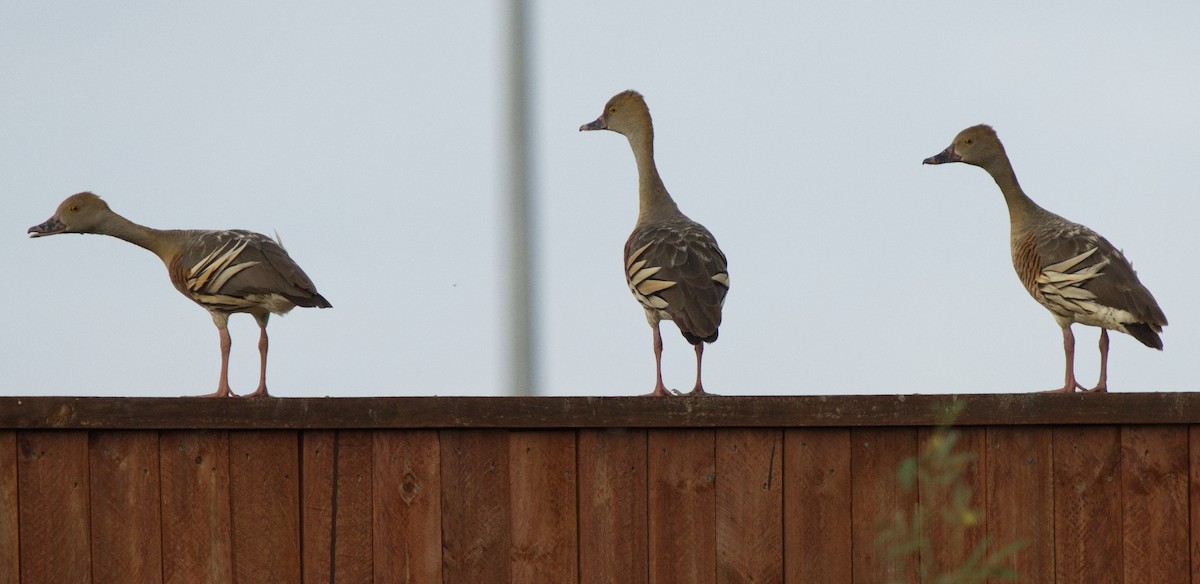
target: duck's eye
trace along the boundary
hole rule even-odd
[[[71,212],[78,212],[79,208],[77,205],[74,205],[69,208],[70,213]]]
[[[614,105],[613,107],[610,107],[609,112],[610,113],[616,113],[617,109]]]
[[[973,143],[973,139],[968,138],[968,139],[965,140],[965,144],[968,145],[974,144]]]

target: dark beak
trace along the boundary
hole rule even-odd
[[[39,237],[51,235],[64,232],[67,227],[56,215],[43,223],[29,228],[27,232],[31,234],[31,237]]]
[[[961,162],[961,157],[955,152],[953,144],[937,155],[927,158],[923,162],[923,164],[934,164],[932,165],[954,162]]]
[[[603,116],[602,116],[594,121],[584,125],[580,126],[579,130],[582,131],[600,130],[607,129],[607,125],[604,121]]]

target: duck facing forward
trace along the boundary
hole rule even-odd
[[[696,358],[696,382],[691,393],[698,396],[705,393],[701,380],[701,364],[704,344],[717,341],[723,304],[730,285],[726,258],[713,235],[703,226],[682,213],[667,191],[656,168],[653,153],[653,127],[648,108],[641,94],[631,90],[617,94],[609,100],[599,118],[580,127],[580,131],[609,130],[624,135],[632,148],[639,174],[639,213],[635,227],[624,247],[624,264],[627,283],[634,296],[642,306],[653,332],[653,343],[656,365],[656,385],[651,395],[660,396],[669,395],[662,380],[661,365],[662,342],[659,326],[661,320],[673,320],[687,341],[694,346]]]
[[[1064,386],[1057,391],[1072,392],[1077,389],[1100,392],[1107,391],[1107,356],[1109,344],[1107,329],[1128,333],[1148,347],[1161,350],[1163,345],[1159,334],[1168,321],[1151,293],[1139,280],[1131,264],[1120,250],[1090,228],[1067,220],[1038,206],[1021,189],[1004,148],[993,129],[985,124],[964,129],[943,152],[924,160],[924,165],[961,162],[981,167],[992,176],[1005,198],[1010,216],[1012,262],[1020,280],[1035,300],[1050,311],[1062,329],[1066,365]],[[1071,325],[1076,322],[1101,328],[1099,345],[1101,370],[1098,384],[1090,390],[1076,382],[1073,364],[1075,343]]]
[[[249,397],[267,396],[266,369],[268,342],[266,327],[270,314],[284,314],[296,306],[328,308],[332,305],[317,292],[313,283],[277,242],[264,235],[244,230],[159,230],[137,224],[112,211],[100,197],[85,191],[64,200],[50,219],[27,230],[34,238],[65,233],[89,233],[113,236],[144,248],[156,254],[165,263],[171,281],[180,292],[209,311],[219,332],[221,349],[221,368],[218,389],[209,396],[222,397],[233,395],[228,382],[228,366],[231,342],[227,326],[228,317],[235,313],[250,313],[260,326],[259,348],[261,363],[259,386]]]

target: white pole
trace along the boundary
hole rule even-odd
[[[509,206],[509,243],[510,313],[502,344],[508,348],[509,376],[508,391],[511,395],[526,396],[536,394],[534,326],[534,298],[532,244],[534,239],[529,178],[531,172],[529,131],[528,26],[528,13],[526,0],[510,0],[509,9],[508,95],[507,152],[509,160],[508,184]]]

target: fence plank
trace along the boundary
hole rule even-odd
[[[952,574],[962,566],[979,545],[983,544],[986,531],[986,515],[985,511],[986,487],[983,469],[986,464],[985,427],[962,427],[951,430],[958,436],[952,455],[974,455],[974,460],[968,463],[953,485],[942,487],[922,483],[919,487],[920,505],[932,513],[926,534],[928,538],[932,555],[922,554],[920,559],[926,576],[924,582],[935,582],[938,575]],[[946,517],[943,513],[953,510],[955,493],[955,485],[968,489],[971,495],[969,508],[981,512],[971,517]],[[919,448],[928,453],[930,446],[929,441],[940,435],[937,428],[921,428],[919,432]]]
[[[21,582],[25,584],[71,584],[91,581],[90,556],[88,433],[79,431],[64,432],[38,431],[19,433],[18,438],[18,496],[20,503],[20,551]]]
[[[1093,584],[1119,581],[1122,573],[1122,512],[1120,451],[1120,428],[1116,426],[1104,427],[1055,427],[1054,432],[1054,496],[1055,502],[1056,584]]]
[[[505,583],[511,580],[510,537],[509,449],[507,432],[490,430],[447,430],[440,433],[442,474],[442,488],[443,584],[477,584],[487,582]]]
[[[300,581],[299,486],[298,435],[289,431],[236,431],[229,435],[231,507],[233,534],[233,556],[235,580],[241,582],[272,583],[294,583]]]
[[[19,546],[17,450],[16,431],[0,431],[0,584],[18,584],[20,575]]]
[[[607,430],[580,430],[578,439],[580,584],[610,584],[616,582],[631,584],[648,584],[647,463],[647,434],[645,430],[611,429]]]
[[[717,565],[716,578],[718,584],[763,583],[779,584],[783,583],[783,438],[781,429],[723,429],[716,431],[716,477],[715,494]]]
[[[851,487],[851,434],[848,428],[804,428],[786,430],[784,436],[784,553],[785,581],[789,584],[820,584],[852,581]]]
[[[1186,582],[1190,577],[1188,546],[1189,525],[1185,519],[1188,515],[1188,432],[1186,426],[1124,426],[1121,435],[1121,465],[1124,546],[1123,551],[1125,584],[1151,584],[1167,582]]]
[[[162,581],[159,455],[158,432],[130,431],[95,432],[91,437],[90,452],[92,567],[94,583],[137,583],[158,582]]]
[[[578,582],[578,561],[576,475],[576,439],[574,431],[513,431],[509,437],[510,486],[512,522],[512,584],[565,584]]]
[[[442,582],[441,470],[439,437],[437,431],[425,430],[398,431],[381,430],[374,433],[374,547],[375,581],[380,583],[395,582]]]
[[[1191,583],[1200,584],[1200,426],[1192,425],[1188,429],[1189,449],[1189,516],[1190,534],[1189,541],[1191,572]]]
[[[1027,584],[1053,584],[1055,577],[1055,553],[1053,471],[1053,428],[1011,426],[1007,427],[994,426],[986,428],[986,502],[985,513],[990,552],[996,552],[1011,544],[1019,543],[1024,546],[1003,563],[1017,572],[1020,582]],[[1010,580],[991,580],[995,584]]]
[[[229,448],[228,433],[223,431],[167,431],[160,434],[160,459],[162,514],[163,580],[168,584],[189,584],[193,582],[233,582],[230,515]]]
[[[372,548],[372,433],[368,431],[314,431],[301,434],[301,554],[303,581],[315,583],[331,581],[331,566],[337,583],[371,582],[373,577]],[[334,492],[335,473],[338,478],[335,501]]]
[[[914,582],[918,580],[917,564],[909,557],[889,560],[886,550],[877,543],[878,536],[897,511],[911,512],[917,502],[917,490],[906,491],[896,476],[903,461],[917,454],[917,430],[913,428],[853,428],[851,432],[852,444],[852,479],[853,517],[851,526],[853,542],[853,583],[876,584],[887,582]]]
[[[715,432],[711,430],[650,430],[648,434],[648,467],[649,567],[651,584],[712,584],[716,582],[715,491]]]

